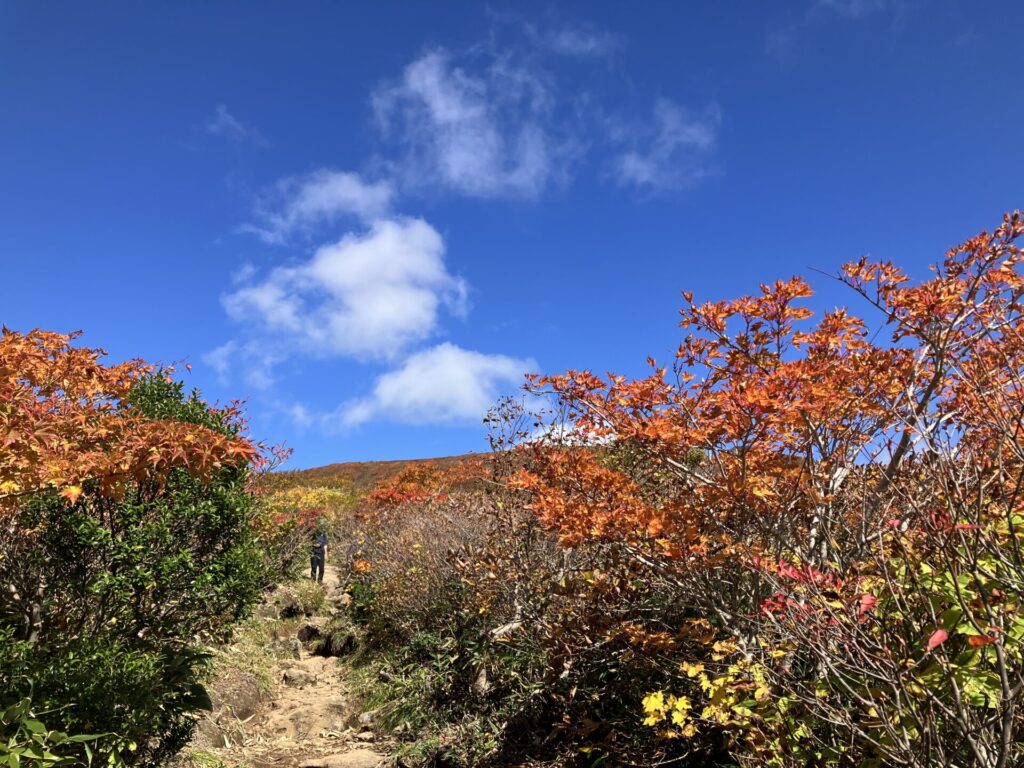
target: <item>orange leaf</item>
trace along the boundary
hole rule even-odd
[[[968,638],[968,643],[971,648],[979,648],[996,642],[996,638],[986,635],[973,635]]]

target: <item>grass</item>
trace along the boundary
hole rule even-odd
[[[439,701],[438,688],[444,686],[450,671],[446,667],[451,661],[451,656],[438,647],[438,653],[431,658],[411,658],[401,652],[360,649],[346,665],[353,690],[357,691],[361,710],[375,712],[374,723],[380,730],[391,730],[403,726],[407,741],[398,748],[395,755],[414,764],[429,764],[440,757],[445,765],[470,767],[476,765],[482,757],[497,748],[499,723],[485,713],[455,712],[458,707],[446,706]],[[419,642],[439,641],[436,637],[418,637]]]
[[[174,761],[176,768],[234,768],[217,756],[207,751],[201,750],[186,750],[179,755]]]
[[[306,579],[301,578],[291,583],[287,586],[295,595],[303,614],[307,616],[318,615],[322,610],[326,601],[326,593],[322,584]]]
[[[234,669],[255,682],[261,695],[267,696],[273,688],[273,682],[270,670],[277,658],[272,650],[270,640],[270,628],[267,621],[253,618],[237,625],[231,644],[214,650],[214,674],[218,676],[228,669]]]

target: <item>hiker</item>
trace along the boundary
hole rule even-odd
[[[311,580],[315,580],[319,583],[323,582],[327,552],[328,540],[326,532],[325,521],[320,519],[314,532],[311,559]]]

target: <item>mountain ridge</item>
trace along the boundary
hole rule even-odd
[[[360,491],[370,489],[380,482],[395,475],[410,466],[432,464],[443,468],[452,466],[488,454],[482,453],[468,453],[457,455],[431,458],[341,462],[303,469],[283,470],[274,473],[274,484],[278,487],[302,486],[325,487],[346,487]]]

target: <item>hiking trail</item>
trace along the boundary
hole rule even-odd
[[[297,620],[295,636],[269,641],[273,644],[282,644],[290,658],[278,658],[269,670],[270,690],[258,691],[251,681],[229,672],[216,682],[211,691],[215,711],[202,718],[191,749],[215,757],[226,765],[261,768],[384,768],[386,756],[372,729],[372,716],[358,712],[338,657],[313,654],[310,642],[327,623],[334,612],[342,609],[347,598],[341,585],[337,567],[327,564],[323,583],[326,599],[318,614]],[[257,614],[270,619],[274,607],[272,595]]]

